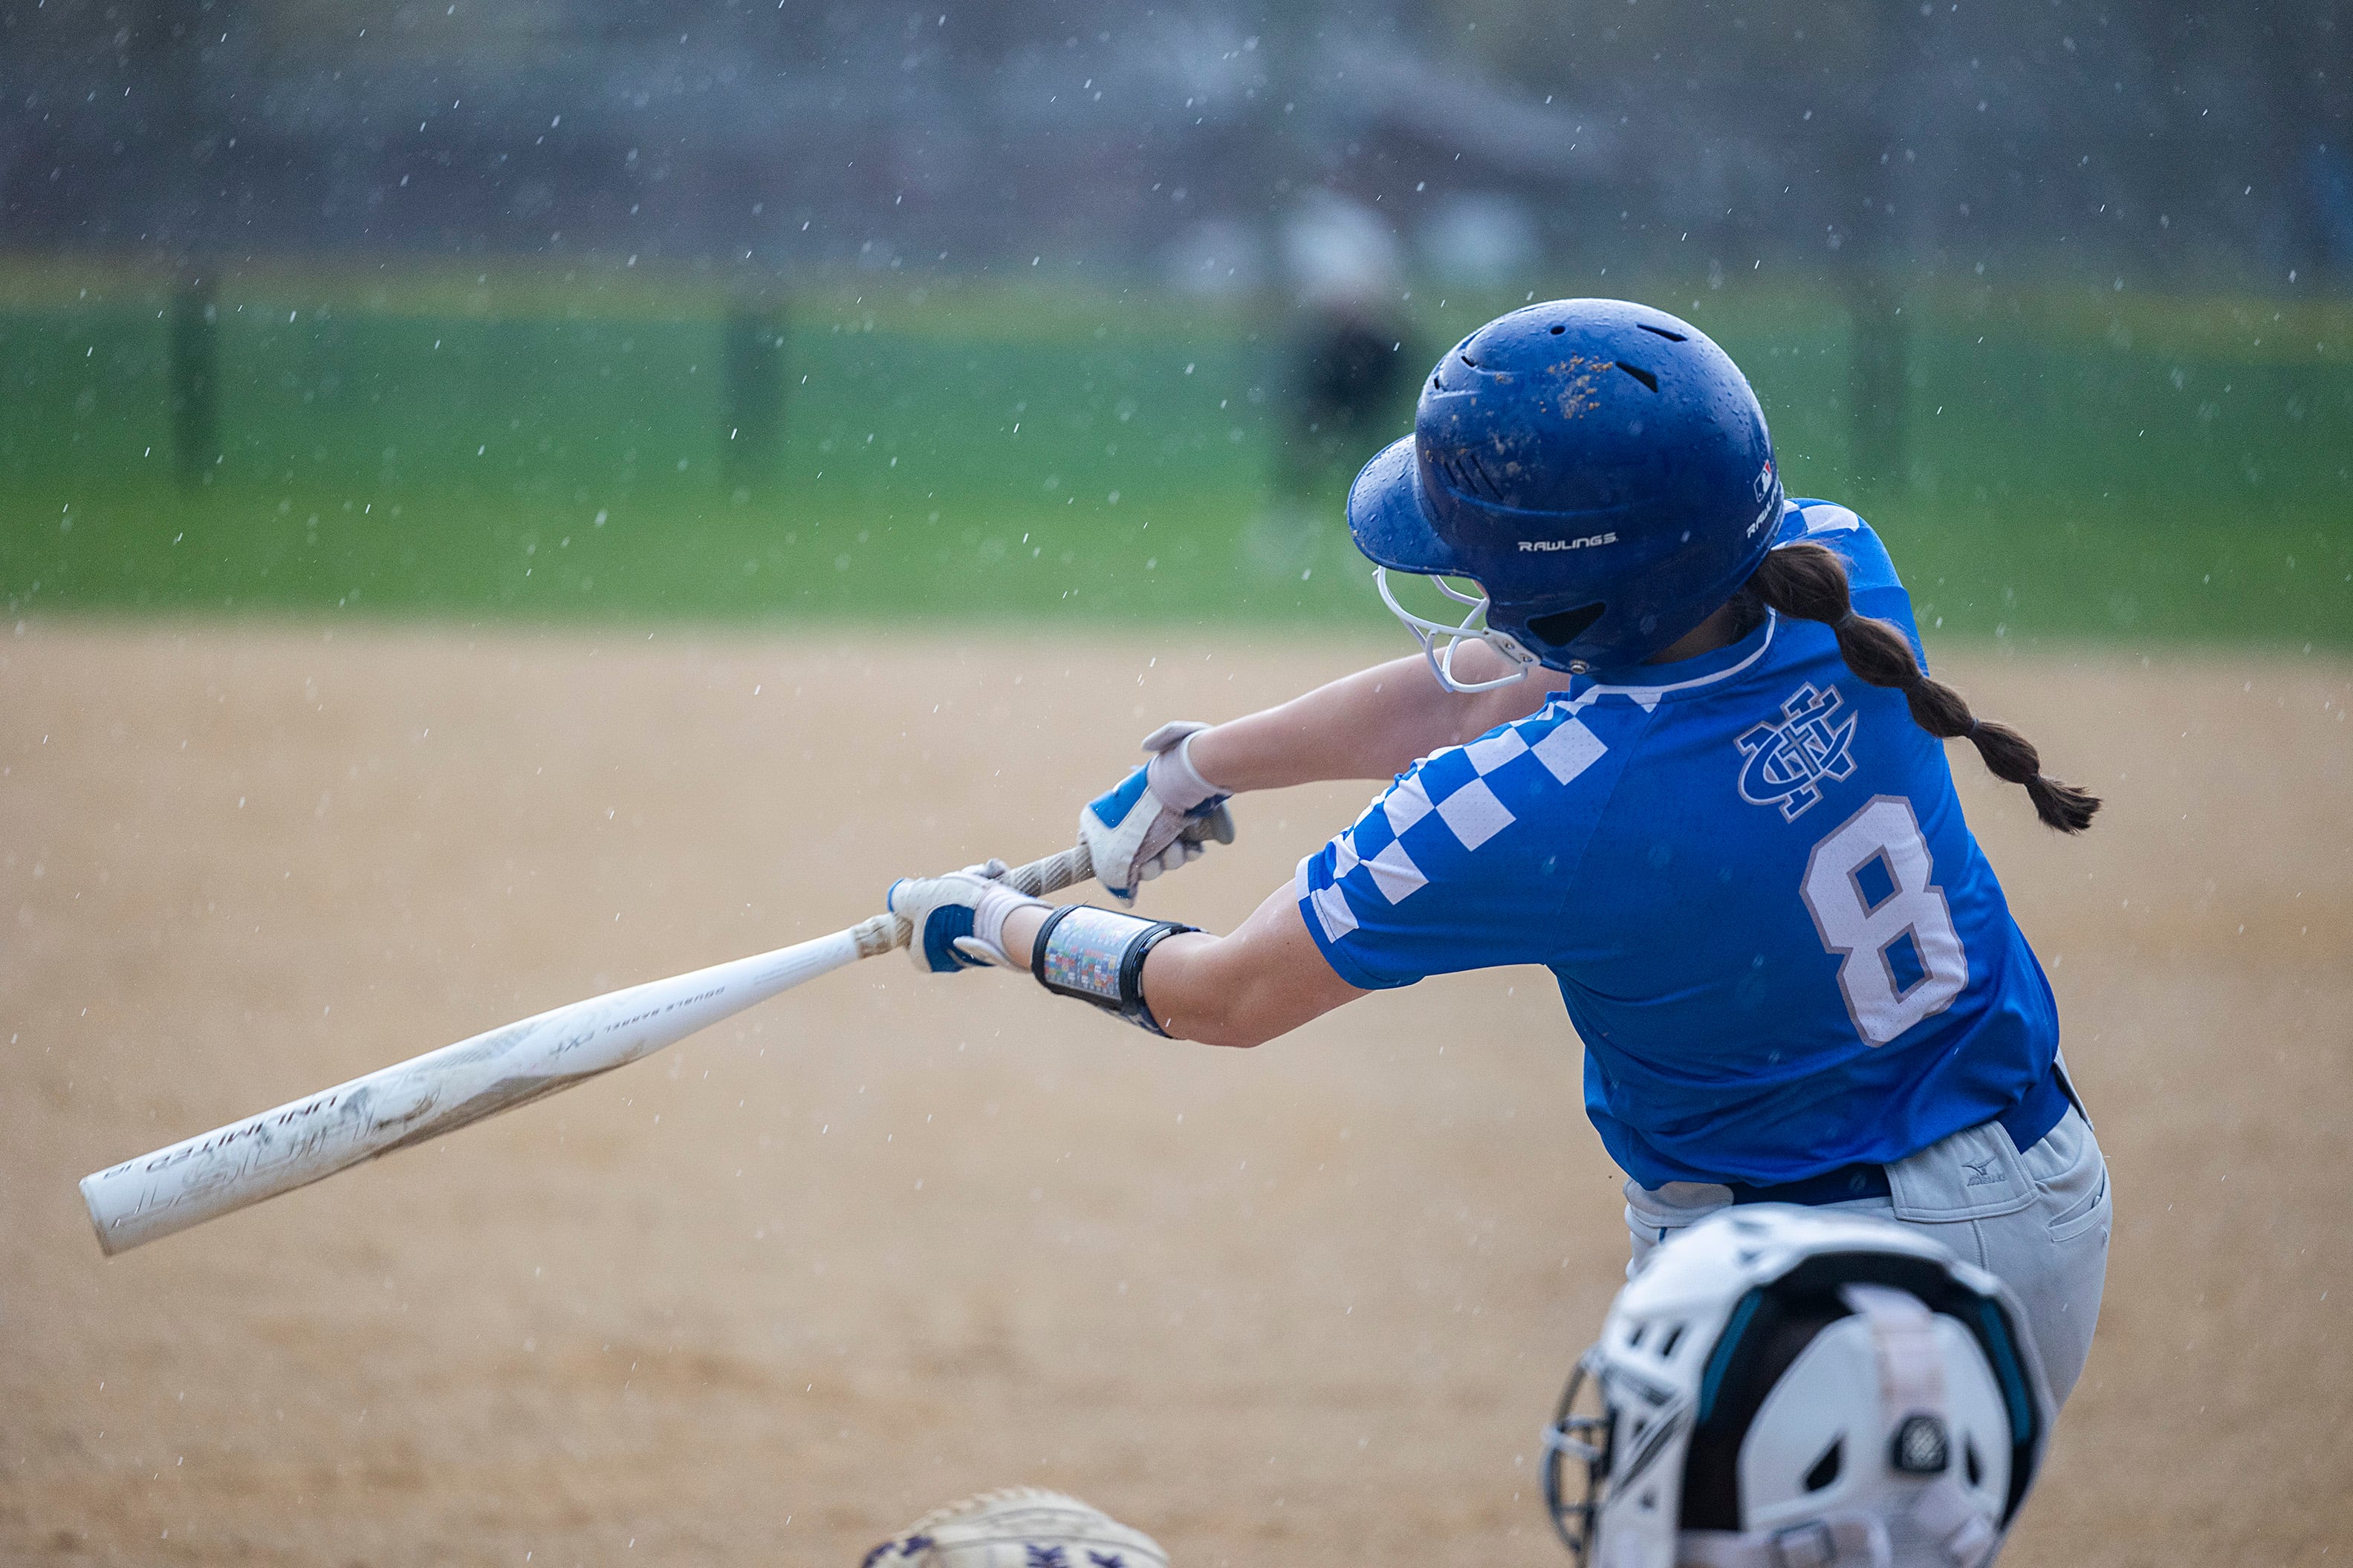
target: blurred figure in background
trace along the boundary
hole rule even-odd
[[[1282,225],[1280,249],[1283,284],[1292,304],[1277,386],[1281,402],[1272,513],[1252,535],[1250,555],[1271,568],[1297,567],[1311,556],[1321,500],[1401,428],[1411,409],[1418,354],[1407,352],[1410,328],[1404,309],[1404,269],[1400,247],[1389,226],[1366,205],[1327,191],[1315,191]]]
[[[1282,447],[1288,488],[1302,493],[1345,467],[1360,465],[1357,458],[1383,442],[1404,381],[1398,322],[1382,319],[1362,301],[1342,300],[1304,309],[1288,353],[1289,428]]]

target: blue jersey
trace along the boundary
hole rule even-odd
[[[2051,1068],[2058,1040],[2051,989],[1961,813],[1942,743],[1912,721],[1901,693],[1868,686],[1845,668],[1827,626],[1773,616],[1734,646],[1655,670],[1658,684],[1630,688],[1575,678],[1540,712],[1420,760],[1299,871],[1300,910],[1335,973],[1362,988],[1394,988],[1440,973],[1521,963],[1550,968],[1586,1049],[1586,1104],[1606,1148],[1636,1181],[1791,1182],[1856,1162],[1889,1163],[2016,1107]],[[1878,537],[1846,508],[1797,500],[1785,510],[1779,540],[1812,539],[1845,558],[1859,612],[1894,621],[1919,647],[1909,600]]]

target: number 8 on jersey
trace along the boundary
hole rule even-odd
[[[1813,847],[1801,886],[1801,895],[1826,949],[1842,957],[1837,980],[1858,1033],[1872,1047],[1883,1046],[1950,1005],[1967,985],[1968,963],[1943,892],[1931,883],[1931,854],[1908,800],[1881,795]]]

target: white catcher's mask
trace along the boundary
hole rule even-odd
[[[1889,1221],[1784,1205],[1749,1205],[1719,1213],[1661,1246],[1613,1304],[1600,1342],[1581,1359],[1546,1439],[1546,1496],[1558,1530],[1582,1568],[1978,1568],[1990,1562],[2033,1479],[2053,1409],[2021,1308],[2001,1282]]]

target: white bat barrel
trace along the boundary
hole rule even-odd
[[[110,1256],[464,1126],[628,1064],[818,974],[907,944],[910,924],[900,915],[881,914],[829,936],[569,1005],[441,1048],[87,1176],[79,1185],[100,1247]],[[1006,872],[1007,883],[1033,897],[1056,891],[1092,876],[1090,851],[1082,845]],[[1231,840],[1230,822],[1220,815],[1186,827],[1187,837]]]
[[[891,944],[869,921],[867,926],[560,1007],[385,1068],[85,1177],[79,1185],[100,1243],[109,1256],[310,1183],[628,1064],[777,993]]]

